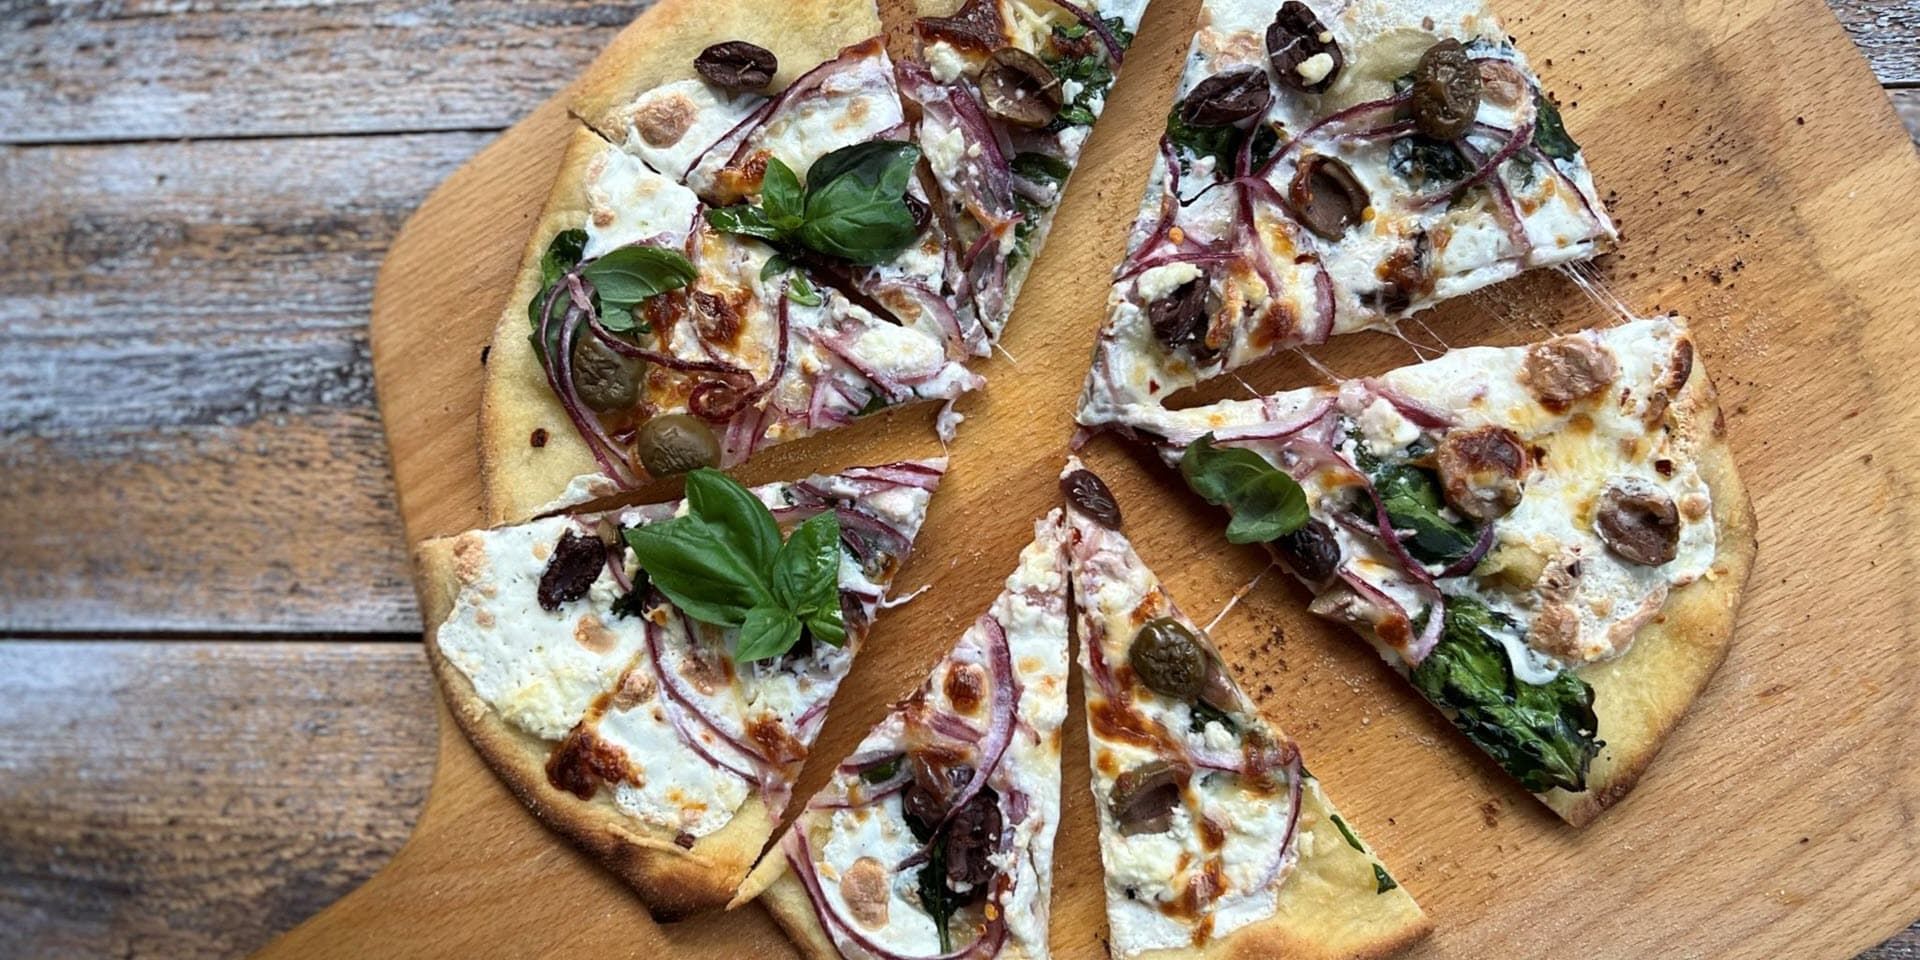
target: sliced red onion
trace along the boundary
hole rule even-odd
[[[1255,885],[1255,889],[1267,889],[1278,883],[1295,856],[1294,842],[1299,822],[1303,797],[1304,766],[1297,748],[1291,751],[1291,757],[1287,765],[1290,807],[1287,826],[1276,849],[1274,858],[1263,872],[1261,880]]]
[[[1403,653],[1410,667],[1417,667],[1434,649],[1443,634],[1445,605],[1443,595],[1435,590],[1431,606],[1427,612],[1427,619],[1419,636],[1415,638],[1414,645]]]
[[[904,61],[895,66],[902,93],[921,107],[924,123],[958,130],[965,145],[959,167],[952,175],[958,198],[973,218],[991,233],[1006,228],[1017,215],[1011,164],[999,134],[973,93],[965,85],[940,83],[924,65],[913,61]]]
[[[914,957],[893,951],[873,940],[855,923],[839,913],[825,894],[811,855],[810,843],[804,834],[804,824],[797,824],[781,839],[781,847],[791,868],[806,890],[817,920],[830,939],[837,933],[879,960],[980,960],[997,955],[1007,936],[1005,917],[997,894],[989,899],[985,927],[974,941],[954,951],[933,957]]]
[[[944,470],[928,464],[914,461],[902,461],[877,466],[852,468],[842,472],[841,477],[857,481],[870,478],[888,485],[910,487],[930,491],[935,489],[944,475]]]
[[[1402,417],[1423,428],[1444,430],[1452,428],[1454,421],[1450,416],[1399,391],[1384,381],[1376,378],[1368,378],[1361,382],[1373,394],[1388,401]]]
[[[1436,579],[1460,576],[1469,572],[1486,556],[1495,540],[1495,528],[1493,522],[1487,522],[1481,527],[1474,546],[1470,552],[1447,566],[1437,575]]]
[[[1315,134],[1327,126],[1340,123],[1384,109],[1397,108],[1411,99],[1411,89],[1394,94],[1390,97],[1360,103],[1331,114],[1310,125],[1297,136],[1285,143],[1259,168],[1255,171],[1255,175],[1263,178],[1274,169],[1276,164]]]
[[[1004,627],[990,614],[985,614],[975,623],[986,633],[988,662],[987,669],[993,692],[989,725],[979,744],[979,757],[969,781],[956,793],[948,808],[931,832],[937,836],[955,813],[977,795],[999,764],[1011,741],[1016,719],[1020,686],[1016,677]],[[924,859],[926,847],[908,860]]]
[[[1572,177],[1560,169],[1557,160],[1543,156],[1530,149],[1526,152],[1533,161],[1545,167],[1570,190],[1575,194],[1597,233],[1606,234],[1606,226],[1610,221],[1600,212],[1596,210],[1587,194]]]
[[[1530,140],[1534,129],[1534,119],[1530,117],[1517,126],[1512,137],[1497,150],[1485,158],[1467,178],[1442,190],[1411,200],[1410,205],[1416,208],[1436,205],[1450,201],[1464,192],[1496,175],[1500,165],[1524,148]]]
[[[723,167],[732,167],[740,163],[759,129],[769,123],[777,112],[796,99],[811,95],[823,87],[829,77],[848,68],[859,66],[864,43],[847,47],[833,59],[822,63],[798,77],[784,89],[763,104],[695,159],[689,170],[696,169],[710,151],[738,135],[738,142]],[[795,171],[804,176],[805,171]]]

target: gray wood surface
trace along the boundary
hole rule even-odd
[[[431,775],[432,701],[373,395],[364,328],[375,269],[392,234],[436,182],[559,85],[643,5],[527,0],[280,0],[172,4],[37,0],[0,6],[0,418],[0,633],[22,638],[0,643],[0,956],[242,956],[368,877],[406,837]],[[1829,1],[1920,140],[1920,0]],[[1920,925],[1865,958],[1920,960]]]

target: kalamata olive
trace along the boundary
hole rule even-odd
[[[1346,164],[1337,158],[1315,153],[1301,160],[1289,188],[1289,200],[1304,226],[1325,239],[1338,240],[1350,228],[1359,222],[1370,203],[1366,190]]]
[[[747,41],[728,41],[709,46],[698,55],[694,62],[695,70],[711,84],[731,92],[750,92],[764,90],[778,71],[778,63],[775,53]]]
[[[1229,125],[1264,113],[1271,102],[1272,95],[1265,71],[1258,68],[1248,67],[1215,74],[1198,84],[1178,106],[1182,123],[1195,127],[1216,127]]]
[[[1119,529],[1122,522],[1121,514],[1112,492],[1098,476],[1087,470],[1079,469],[1068,474],[1060,480],[1062,492],[1072,506],[1101,525],[1110,529]]]
[[[948,885],[954,888],[977,887],[991,879],[996,872],[990,860],[990,855],[998,849],[1003,822],[997,799],[990,790],[984,789],[954,812],[947,828],[945,843],[945,855]]]
[[[1323,521],[1310,518],[1301,527],[1273,541],[1275,550],[1297,576],[1311,584],[1318,585],[1328,580],[1338,569],[1341,559],[1341,549],[1331,527]]]
[[[1632,563],[1657,567],[1674,559],[1681,530],[1678,512],[1672,499],[1665,491],[1644,480],[1629,478],[1614,483],[1602,495],[1595,516],[1595,528],[1603,542],[1616,554]]]
[[[1443,140],[1452,140],[1464,134],[1473,122],[1480,102],[1481,82],[1479,70],[1458,41],[1450,38],[1435,44],[1422,55],[1415,68],[1410,104],[1415,126],[1424,135]]]
[[[1158,617],[1145,623],[1136,634],[1129,648],[1129,660],[1135,673],[1149,689],[1176,700],[1191,701],[1201,692],[1206,680],[1211,658],[1191,631],[1175,619]]]
[[[979,79],[981,92],[986,112],[1014,124],[1032,128],[1045,126],[1057,116],[1064,103],[1061,80],[1038,57],[1014,47],[1003,47],[993,52]]]
[[[1209,280],[1203,275],[1182,285],[1167,295],[1148,304],[1147,313],[1150,326],[1159,341],[1170,348],[1189,346],[1196,355],[1203,357],[1211,352],[1206,343],[1206,334],[1210,325],[1207,313],[1207,300],[1209,293]]]
[[[666,414],[649,419],[639,428],[636,445],[638,457],[649,474],[657,477],[683,474],[699,468],[716,466],[720,459],[720,445],[711,428],[695,417],[682,414]]]
[[[1434,455],[1438,475],[1447,503],[1465,516],[1484,521],[1496,519],[1510,512],[1521,500],[1523,479],[1531,468],[1532,458],[1524,443],[1512,430],[1496,425],[1451,430],[1441,438]]]
[[[1116,777],[1108,798],[1111,812],[1121,833],[1128,836],[1165,831],[1171,826],[1173,808],[1180,803],[1182,782],[1189,776],[1189,770],[1165,760],[1155,758]]]
[[[560,604],[583,598],[607,565],[607,547],[598,537],[576,533],[570,530],[565,533],[552,551],[538,584],[536,598],[540,608],[549,611],[557,610]]]
[[[622,356],[589,331],[581,330],[571,351],[572,377],[576,393],[581,401],[592,410],[603,413],[631,409],[639,400],[639,378],[644,364]]]
[[[1523,368],[1522,381],[1543,405],[1563,408],[1573,402],[1598,394],[1614,381],[1618,373],[1618,366],[1609,349],[1578,334],[1538,343],[1528,349]]]
[[[1344,65],[1344,56],[1332,32],[1319,20],[1308,6],[1298,0],[1289,0],[1280,7],[1266,32],[1265,43],[1273,73],[1277,81],[1288,88],[1304,92],[1321,93],[1332,87]]]
[[[924,828],[930,829],[944,818],[951,805],[952,800],[972,777],[973,768],[967,765],[943,763],[924,754],[914,754],[908,761],[912,780],[903,793],[903,811]]]

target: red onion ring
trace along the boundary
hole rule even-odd
[[[1313,135],[1329,125],[1346,121],[1385,108],[1395,108],[1411,100],[1411,88],[1382,99],[1360,103],[1331,114],[1310,125],[1297,136],[1283,144],[1270,158],[1255,171],[1256,176],[1263,178],[1274,169],[1278,162]]]

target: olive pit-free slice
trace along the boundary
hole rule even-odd
[[[1366,189],[1344,162],[1337,158],[1321,154],[1312,154],[1301,160],[1289,188],[1289,201],[1303,225],[1321,237],[1337,241],[1352,227],[1360,222],[1370,202]]]
[[[985,108],[989,114],[1016,125],[1033,128],[1043,127],[1052,122],[1064,104],[1061,82],[1044,62],[1032,54],[1014,47],[1001,47],[992,53],[979,78],[980,88]]]

